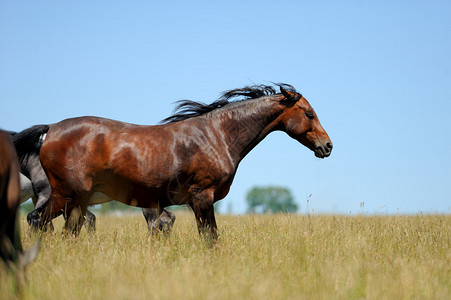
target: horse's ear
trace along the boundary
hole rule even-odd
[[[285,97],[288,101],[296,101],[300,99],[299,94],[285,89],[281,86],[280,85],[280,90],[281,92]]]

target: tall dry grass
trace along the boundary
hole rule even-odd
[[[98,216],[97,234],[89,236],[84,229],[79,238],[62,238],[61,234],[62,221],[56,222],[56,233],[43,235],[42,248],[37,260],[27,270],[28,282],[20,297],[26,299],[283,299],[449,299],[451,295],[451,216],[320,216],[274,215],[218,216],[217,220],[220,228],[220,240],[212,247],[207,246],[197,234],[194,217],[189,214],[178,214],[173,232],[169,238],[148,236],[144,218],[138,215],[124,217]],[[35,238],[29,232],[23,218],[22,229],[26,247],[32,244]],[[0,298],[13,297],[11,291],[0,293]]]

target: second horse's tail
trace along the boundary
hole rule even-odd
[[[45,135],[48,131],[51,125],[36,125],[17,133],[13,134],[12,138],[19,160],[22,163],[30,154],[35,153],[39,154],[42,143],[45,137]]]

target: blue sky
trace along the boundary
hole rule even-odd
[[[243,160],[228,196],[222,201],[221,209],[243,214],[246,209],[245,194],[252,186],[281,185],[291,189],[302,212],[327,213],[451,213],[451,2],[446,1],[308,1],[9,1],[1,0],[0,5],[0,99],[2,115],[0,128],[19,131],[36,124],[49,124],[74,116],[95,115],[138,124],[155,124],[171,114],[176,100],[189,99],[210,103],[223,91],[255,83],[285,82],[292,84],[310,101],[335,146],[332,155],[324,160],[315,158],[313,153],[283,133],[272,133]]]

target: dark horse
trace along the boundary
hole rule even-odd
[[[24,267],[36,257],[39,247],[39,240],[33,248],[25,252],[23,250],[20,238],[18,215],[18,209],[20,202],[20,194],[19,165],[16,153],[10,137],[8,133],[0,130],[0,257],[9,267],[16,266],[20,269]]]
[[[99,192],[128,205],[151,208],[160,210],[174,204],[187,204],[193,209],[199,231],[211,238],[217,238],[217,227],[214,213],[213,204],[227,195],[240,162],[254,147],[270,133],[277,130],[283,131],[310,149],[319,159],[331,155],[332,143],[321,125],[315,112],[306,99],[290,85],[278,84],[281,93],[277,93],[273,86],[260,85],[227,91],[214,103],[207,105],[191,101],[182,101],[175,114],[164,120],[162,125],[150,126],[135,125],[96,117],[84,117],[68,119],[50,126],[43,126],[36,135],[48,132],[40,153],[41,162],[52,187],[51,197],[41,212],[43,217],[50,219],[61,213],[67,214],[66,227],[77,233],[82,224],[92,193]],[[228,102],[233,97],[243,97],[242,101]]]

